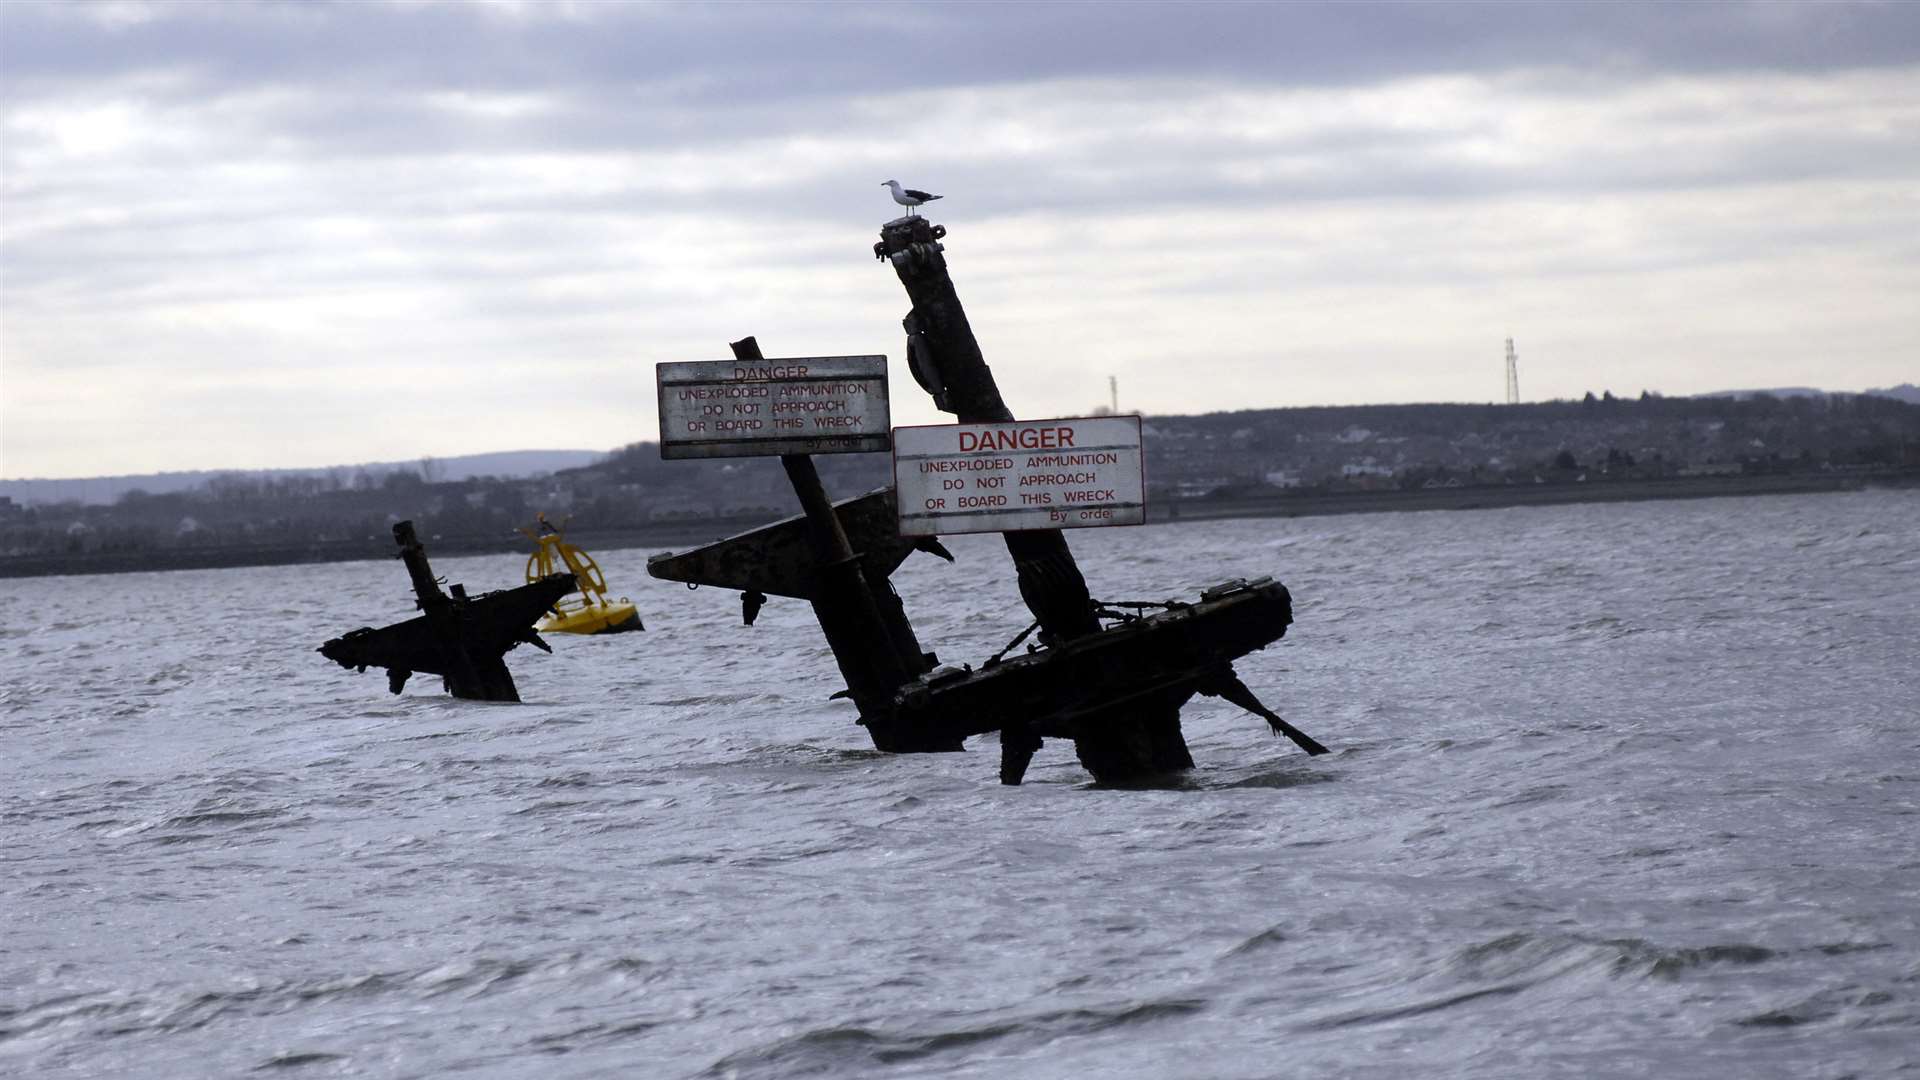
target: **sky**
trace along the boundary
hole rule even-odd
[[[1505,338],[1515,339],[1522,399],[1791,386],[1857,391],[1920,379],[1920,3],[830,4],[8,2],[0,4],[0,478],[74,477],[187,469],[305,467],[531,448],[608,448],[656,438],[655,363],[729,358],[728,341],[755,334],[769,357],[888,354],[895,424],[945,423],[903,367],[904,290],[870,249],[895,207],[882,180],[939,193],[950,268],[988,362],[1017,416],[1082,415],[1107,402],[1112,375],[1123,412],[1180,413],[1317,404],[1503,400]]]

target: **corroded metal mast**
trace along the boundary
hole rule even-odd
[[[887,222],[874,249],[876,258],[892,264],[913,305],[904,322],[910,372],[939,409],[953,414],[964,424],[1014,421],[982,354],[943,258],[946,229],[918,215]],[[1002,534],[1017,573],[1020,594],[1038,622],[1041,644],[1063,643],[1100,632],[1096,606],[1064,536],[1058,531],[1012,531]],[[1117,779],[1189,768],[1193,763],[1181,732],[1178,708],[1187,695],[1175,702],[1145,701],[1112,715],[1107,734],[1075,739],[1080,760],[1097,778]],[[1009,756],[1003,763],[1003,781],[1016,782],[1040,744],[1037,735],[1009,728],[1001,732]]]
[[[802,508],[819,585],[810,598],[848,683],[849,692],[864,715],[873,713],[902,684],[932,666],[923,657],[897,596],[883,577],[877,584],[869,580],[861,552],[855,552],[826,492],[810,454],[782,454],[781,461]],[[756,338],[750,336],[729,346],[738,361],[764,360]],[[889,622],[882,612],[890,607],[899,617]],[[891,603],[882,602],[882,591]]]
[[[951,558],[932,535],[903,535],[899,494],[892,488],[830,503],[809,457],[788,453],[782,458],[804,514],[685,552],[652,557],[647,570],[657,578],[741,590],[743,619],[750,625],[768,593],[808,599],[847,682],[847,691],[878,749],[899,752],[958,750],[970,736],[999,733],[1002,783],[1019,784],[1044,737],[1071,739],[1081,762],[1098,781],[1124,783],[1192,767],[1178,712],[1195,694],[1220,696],[1255,713],[1311,754],[1324,749],[1258,702],[1233,671],[1232,661],[1281,639],[1291,621],[1291,599],[1285,587],[1269,578],[1229,581],[1203,591],[1194,603],[1105,603],[1094,599],[1060,531],[1003,531],[1023,598],[1036,623],[977,668],[945,666],[921,648],[888,577],[913,549]],[[979,351],[945,264],[939,241],[946,231],[916,216],[888,223],[874,252],[894,265],[914,305],[907,319],[909,365],[916,381],[964,423],[1016,423]],[[762,358],[752,338],[734,343],[735,357],[751,372]],[[1040,639],[1023,655],[1007,655],[1035,629]],[[663,389],[663,457],[670,443]],[[690,429],[705,429],[699,417],[681,417]]]
[[[963,423],[994,423],[1014,420],[982,355],[946,267],[939,238],[945,235],[944,227],[930,225],[924,217],[897,218],[884,227],[875,252],[892,262],[914,306],[905,319],[909,367],[917,382],[933,396],[936,407],[954,414]],[[1099,630],[1088,588],[1063,535],[1054,530],[1003,533],[1015,565],[1021,594],[1039,622],[1042,641],[1067,640]]]
[[[960,751],[964,736],[946,732],[930,732],[893,723],[893,697],[900,688],[931,669],[938,658],[922,650],[899,597],[887,578],[911,550],[920,550],[951,558],[935,540],[904,540],[897,535],[892,491],[880,491],[836,503],[829,498],[810,455],[791,453],[779,455],[803,514],[683,553],[651,556],[647,572],[657,578],[742,590],[742,619],[751,625],[768,594],[805,598],[810,603],[847,686],[844,695],[853,701],[877,749],[892,752]],[[750,363],[765,360],[755,337],[730,343],[736,360]]]

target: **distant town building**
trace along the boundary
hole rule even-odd
[[[1743,466],[1736,462],[1708,462],[1689,465],[1678,470],[1678,475],[1685,477],[1726,476],[1742,474]]]

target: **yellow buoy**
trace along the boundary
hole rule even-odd
[[[536,542],[537,548],[528,560],[525,573],[528,581],[533,582],[555,573],[570,572],[576,577],[577,591],[562,597],[554,606],[554,612],[536,626],[540,632],[584,634],[607,633],[644,629],[635,605],[625,597],[616,602],[607,600],[604,575],[594,560],[577,546],[565,542],[562,529],[554,527],[541,512],[536,518],[536,528],[518,530]]]

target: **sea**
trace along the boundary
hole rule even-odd
[[[1333,753],[1312,759],[1234,706],[1199,697],[1183,713],[1196,769],[1164,784],[1118,789],[1093,784],[1066,743],[1048,742],[1020,787],[1000,786],[991,736],[956,754],[891,756],[872,750],[806,603],[776,597],[748,628],[735,593],[653,581],[641,550],[595,551],[615,592],[640,605],[646,633],[564,638],[508,654],[523,704],[456,702],[426,675],[390,696],[382,673],[343,671],[314,652],[330,636],[412,615],[399,561],[3,581],[0,598],[0,1077],[411,1077],[1920,1078],[1920,491],[1874,492],[1172,524],[1068,534],[1096,597],[1117,602],[1190,598],[1218,581],[1271,575],[1291,587],[1297,621],[1284,640],[1237,663],[1245,683]],[[980,663],[1028,624],[998,536],[951,537],[957,565],[916,553],[894,577],[922,640],[948,664]],[[436,572],[476,593],[520,582],[519,556],[436,559]]]

